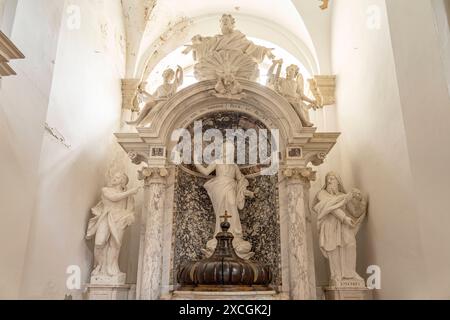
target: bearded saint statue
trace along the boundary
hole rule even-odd
[[[224,73],[227,69],[236,79],[240,78],[255,81],[259,76],[259,72],[258,65],[262,63],[267,57],[272,60],[276,57],[272,54],[272,49],[257,45],[247,39],[246,35],[235,29],[236,20],[229,14],[224,14],[220,20],[221,34],[211,37],[205,37],[198,35],[192,38],[192,45],[187,46],[183,53],[186,54],[192,53],[194,59],[197,63],[195,66],[195,73],[196,79],[200,81],[214,79],[219,77],[218,73]]]
[[[364,280],[360,277],[356,271],[356,235],[367,212],[367,202],[364,198],[359,190],[355,189],[350,193],[346,193],[340,177],[335,173],[331,172],[327,174],[325,184],[321,191],[318,192],[313,203],[313,210],[318,214],[319,244],[321,250],[323,254],[329,261],[331,277],[329,285],[334,287],[347,286],[344,284],[347,280],[359,287],[364,287]]]

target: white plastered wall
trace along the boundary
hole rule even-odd
[[[11,62],[19,75],[2,80],[2,87],[0,91],[1,166],[3,183],[0,192],[2,203],[1,243],[0,298],[64,299],[65,294],[72,294],[78,299],[82,291],[71,291],[66,288],[67,266],[78,265],[82,269],[82,284],[86,282],[91,268],[92,252],[84,238],[91,207],[99,200],[100,192],[106,181],[105,174],[114,157],[114,144],[113,133],[118,130],[121,111],[121,80],[125,73],[125,34],[121,2],[117,0],[90,1],[86,0],[47,0],[43,1],[19,1],[12,26],[11,38],[25,55],[27,59]],[[45,122],[54,129],[52,134],[45,130]],[[121,268],[127,270],[126,260]]]
[[[46,117],[53,77],[53,72],[62,14],[64,3],[58,0],[45,0],[44,2],[30,1],[23,1],[19,2],[14,15],[7,18],[12,22],[9,36],[28,59],[12,61],[11,65],[19,75],[2,79],[0,94],[0,156],[2,184],[0,188],[1,206],[0,242],[2,246],[0,253],[0,297],[9,299],[19,297],[20,286],[24,267],[28,236],[32,218],[38,180],[38,167]]]
[[[342,134],[339,146],[341,157],[341,172],[348,187],[358,186],[370,195],[369,218],[359,235],[359,270],[363,275],[368,265],[379,265],[382,272],[382,289],[376,292],[376,297],[384,299],[446,298],[450,297],[450,257],[448,229],[450,222],[445,199],[450,193],[448,164],[450,160],[450,150],[448,146],[450,134],[450,103],[445,75],[444,61],[441,57],[435,18],[430,1],[335,0],[333,7],[332,32],[332,59],[333,71],[338,77],[337,100],[337,113],[338,127]]]

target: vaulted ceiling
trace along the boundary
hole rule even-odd
[[[168,54],[181,46],[190,42],[191,37],[197,34],[212,35],[219,33],[219,17],[224,13],[230,13],[234,15],[237,21],[237,28],[251,37],[269,41],[288,51],[306,66],[312,74],[329,72],[329,56],[330,12],[319,9],[320,1],[314,0],[247,0],[207,0],[122,0],[127,32],[127,78],[140,78],[150,73],[153,67]]]

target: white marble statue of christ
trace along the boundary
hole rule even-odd
[[[207,167],[197,164],[196,166],[199,172],[207,176],[216,171],[216,176],[207,182],[204,186],[212,202],[215,214],[216,220],[214,237],[210,240],[202,251],[209,258],[215,251],[217,244],[215,237],[221,231],[220,224],[221,220],[219,216],[223,216],[227,212],[231,217],[230,221],[231,227],[229,231],[234,235],[233,245],[237,255],[243,259],[249,259],[255,255],[251,250],[251,244],[243,239],[243,235],[241,223],[238,211],[243,209],[245,204],[245,197],[254,198],[254,193],[247,190],[249,184],[248,181],[240,171],[238,166],[234,162],[234,145],[228,142],[224,144],[224,150],[222,159],[216,160]]]

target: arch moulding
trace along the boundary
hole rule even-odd
[[[136,132],[124,133],[116,133],[118,142],[126,152],[134,154],[134,160],[140,163],[145,162],[150,166],[162,167],[170,164],[170,152],[178,141],[171,141],[172,133],[178,129],[186,128],[195,121],[209,114],[219,112],[238,112],[246,114],[263,123],[269,129],[278,129],[280,137],[280,150],[282,164],[298,167],[305,167],[309,164],[320,165],[336,143],[339,133],[319,133],[316,128],[304,128],[297,114],[291,105],[282,97],[272,90],[257,83],[245,80],[239,80],[244,90],[245,96],[240,99],[234,99],[218,98],[211,93],[216,85],[216,80],[199,82],[182,90],[172,97],[167,103],[159,105],[151,111],[148,117],[148,124],[144,127],[137,128]],[[164,156],[152,154],[152,148],[166,149]],[[289,157],[290,148],[297,148],[302,152]]]

